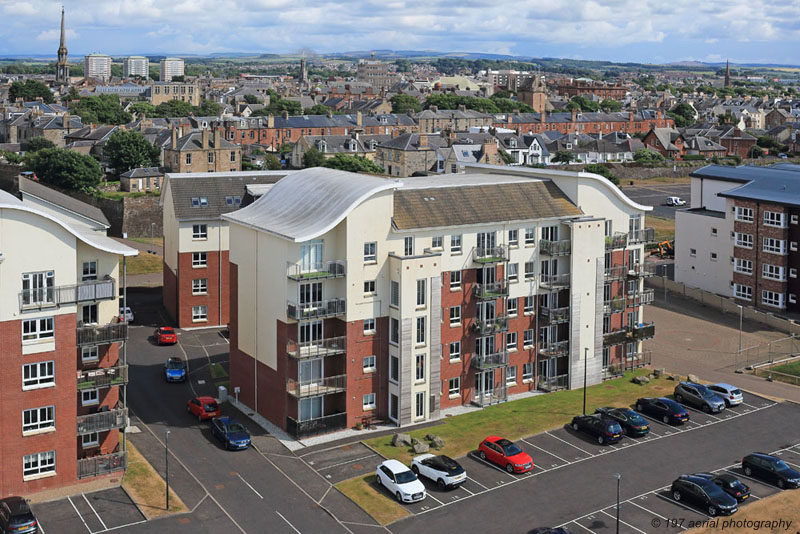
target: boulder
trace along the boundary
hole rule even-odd
[[[665,374],[665,369],[661,368],[656,368],[658,369],[654,369],[654,374],[656,378],[662,378]]]
[[[393,435],[391,443],[394,446],[399,447],[406,446],[406,447],[411,445],[411,439],[409,435],[401,433],[397,433]]]
[[[413,449],[414,453],[419,454],[425,453],[429,451],[429,446],[423,442],[419,442],[413,445]]]
[[[412,438],[411,440],[411,444],[414,445],[416,445],[420,443],[420,441],[416,438]]]
[[[445,444],[443,440],[440,437],[436,436],[431,441],[431,446],[437,449],[443,448]]]
[[[435,435],[431,433],[427,433],[425,437],[425,440],[430,441],[436,440],[438,436]]]
[[[698,376],[693,374],[689,374],[687,377],[687,381],[695,383],[699,383],[700,380]]]
[[[647,384],[651,381],[650,380],[647,376],[641,375],[633,378],[632,381],[633,383],[641,385]]]
[[[673,375],[669,375],[665,378],[668,380],[675,381],[675,377]]]

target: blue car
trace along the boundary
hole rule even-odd
[[[212,419],[212,434],[223,443],[226,449],[239,450],[245,449],[249,447],[251,441],[249,433],[244,426],[228,416],[223,416]]]
[[[167,382],[182,382],[186,380],[187,376],[187,371],[185,362],[181,358],[175,357],[170,357],[164,366],[165,378]]]

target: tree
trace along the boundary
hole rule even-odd
[[[132,169],[142,167],[159,166],[160,150],[152,145],[136,130],[116,130],[109,138],[103,149],[104,156],[108,159],[115,173],[120,174]]]
[[[557,163],[570,163],[574,159],[574,155],[572,152],[565,150],[558,150],[555,154],[551,160],[552,162]]]
[[[17,98],[21,98],[25,101],[35,101],[37,97],[41,97],[44,103],[54,103],[54,96],[47,85],[36,80],[28,79],[24,82],[20,81],[14,81],[9,89],[8,97],[11,102],[15,102]]]
[[[500,157],[505,165],[509,165],[515,162],[515,160],[513,156],[504,150],[503,149],[499,149],[498,153]]]
[[[322,166],[335,169],[352,172],[366,172],[371,173],[384,174],[384,169],[370,160],[362,156],[341,154],[338,154],[333,157],[323,161]],[[304,166],[305,164],[305,154],[304,156]]]
[[[24,158],[19,154],[14,152],[8,151],[0,151],[0,155],[4,157],[9,164],[17,164],[22,162]]]
[[[222,111],[222,105],[216,102],[209,100],[204,100],[200,106],[193,108],[193,112],[195,115],[208,117],[211,116],[219,116]]]
[[[600,102],[600,108],[601,108],[610,112],[616,112],[621,111],[622,107],[622,103],[618,101],[614,100],[607,99]]]
[[[312,145],[303,155],[302,162],[303,168],[316,167],[324,166],[325,159],[322,153],[314,147]]]
[[[690,104],[683,102],[676,106],[671,110],[667,112],[667,115],[672,118],[675,122],[676,127],[686,127],[694,124],[696,116],[694,108]]]
[[[172,76],[171,81],[174,82],[181,83],[185,82],[185,76],[183,75],[175,75],[177,76]]]
[[[417,112],[421,111],[422,107],[419,101],[414,96],[403,94],[398,94],[393,96],[390,100],[392,107],[392,112],[398,114],[406,113],[409,111]]]
[[[167,118],[174,117],[184,117],[193,113],[194,107],[188,102],[176,100],[171,100],[169,101],[163,102],[156,107],[154,116]]]
[[[103,172],[99,164],[93,157],[69,150],[57,148],[47,148],[26,155],[24,161],[26,169],[34,172],[40,181],[67,189],[92,193],[103,177]]]
[[[585,112],[595,112],[599,111],[600,107],[600,103],[589,99],[581,95],[577,95],[571,99],[566,108],[570,110],[574,109]]]
[[[39,136],[41,137],[34,137],[28,140],[26,146],[26,152],[35,152],[39,150],[50,148],[55,148],[55,144],[47,138]]]
[[[250,94],[245,94],[244,96],[244,100],[246,104],[257,104],[261,102],[257,96]]]
[[[156,107],[151,104],[147,102],[136,102],[131,104],[129,108],[130,112],[136,114],[137,117],[141,118],[143,115],[149,117],[154,117],[156,114]]]
[[[330,107],[326,106],[323,104],[315,104],[313,107],[304,109],[304,115],[325,115],[330,112],[339,114],[341,112],[336,112]]]
[[[760,158],[764,157],[765,154],[764,149],[756,145],[753,145],[749,150],[748,154],[748,158]]]
[[[117,125],[126,123],[132,121],[132,117],[129,112],[124,111],[120,104],[118,96],[107,94],[96,96],[85,97],[71,103],[70,108],[71,113],[80,116],[84,123],[103,124]]]
[[[71,86],[68,92],[66,96],[65,94],[64,100],[68,103],[75,101],[80,99],[80,96],[77,90],[74,86]]]
[[[264,159],[264,167],[268,170],[280,170],[282,167],[281,161],[273,154],[267,154]]]
[[[633,157],[634,161],[639,162],[657,162],[662,161],[666,158],[659,152],[655,150],[647,148],[641,148],[636,150]]]

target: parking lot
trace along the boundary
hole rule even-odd
[[[44,533],[56,534],[63,533],[87,533],[97,534],[145,523],[144,517],[121,487],[91,493],[75,495],[55,502],[33,505],[33,509],[39,522],[40,530]]]
[[[690,206],[690,200],[691,188],[690,184],[678,184],[661,183],[647,186],[622,186],[621,188],[624,193],[637,203],[654,207],[653,211],[648,215],[670,219],[674,219],[676,209],[682,209]],[[673,206],[669,206],[663,205],[666,199],[671,196],[677,196],[686,201],[686,205],[681,208]]]

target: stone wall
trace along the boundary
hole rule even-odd
[[[163,228],[162,209],[159,205],[159,197],[155,196],[145,196],[141,197],[128,197],[123,199],[123,218],[121,231],[129,237],[150,237],[151,233],[156,237],[162,237],[163,233]],[[151,229],[152,223],[155,223],[155,227]]]

